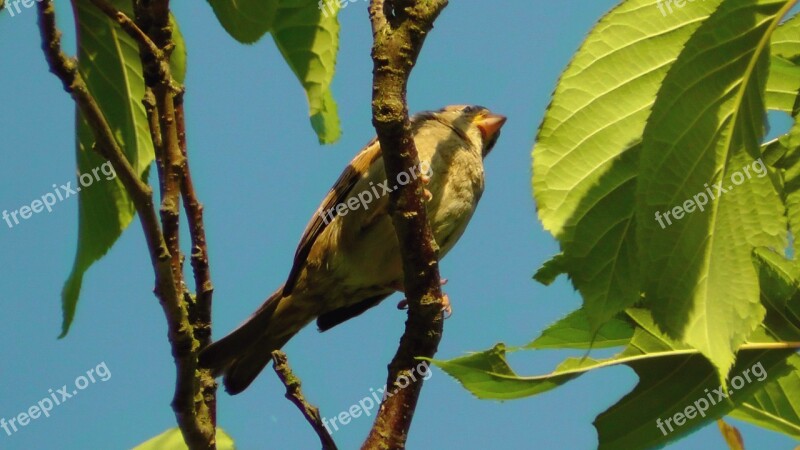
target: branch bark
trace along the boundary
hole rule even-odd
[[[214,289],[211,277],[210,267],[204,221],[204,206],[199,200],[194,186],[189,165],[186,141],[183,97],[181,96],[176,104],[176,117],[179,145],[186,160],[185,171],[181,188],[181,195],[187,216],[192,247],[191,262],[195,284],[195,297],[189,305],[189,319],[192,325],[195,339],[199,342],[198,352],[206,347],[211,343],[212,331],[212,301]],[[203,398],[213,426],[217,425],[216,408],[217,382],[209,370],[201,369],[196,373],[200,384],[200,392]]]
[[[199,351],[209,344],[211,333],[211,300],[213,289],[210,278],[202,206],[196,196],[188,163],[183,104],[183,87],[178,85],[171,76],[169,58],[174,47],[168,0],[136,0],[134,4],[135,24],[155,45],[159,53],[152,52],[145,40],[138,39],[147,94],[144,100],[155,114],[149,121],[156,146],[162,201],[160,211],[166,241],[171,257],[171,266],[182,295],[181,321],[184,325],[179,330],[178,340],[170,339],[177,371],[176,386],[172,406],[187,445],[192,449],[216,449],[216,383],[209,370],[200,369],[197,362]],[[196,296],[190,295],[183,278],[184,257],[180,245],[180,214],[181,200],[187,213],[192,244],[192,264],[196,287]]]
[[[285,397],[298,407],[298,408],[320,438],[322,450],[337,450],[337,447],[321,417],[319,409],[310,404],[305,398],[301,390],[301,381],[292,371],[288,363],[288,359],[285,353],[279,350],[272,352],[273,367],[279,378],[286,388],[286,392]]]
[[[372,0],[369,10],[373,33],[373,98],[372,102],[373,122],[380,142],[388,180],[396,179],[397,175],[419,165],[417,150],[411,135],[406,95],[408,80],[426,37],[437,17],[448,4],[448,0]],[[413,374],[418,356],[433,357],[437,351],[443,329],[441,284],[438,266],[438,249],[428,223],[421,180],[416,180],[390,193],[390,210],[399,242],[404,271],[404,285],[409,307],[405,331],[396,354],[388,368],[387,386],[394,386],[399,377]],[[373,426],[362,449],[404,449],[423,381],[413,377],[415,381],[383,401]]]
[[[51,71],[60,79],[65,90],[70,94],[92,130],[95,140],[94,150],[111,163],[132,200],[143,228],[155,274],[155,292],[167,318],[168,334],[176,367],[176,385],[172,406],[185,441],[190,449],[212,450],[216,448],[216,384],[209,372],[198,368],[197,354],[210,340],[211,285],[201,205],[195,195],[187,163],[182,103],[183,90],[175,84],[170,75],[169,57],[173,47],[168,0],[135,0],[136,19],[135,23],[106,0],[91,0],[95,6],[113,20],[138,43],[146,87],[145,106],[159,169],[159,182],[161,189],[160,221],[155,209],[152,188],[142,181],[127,159],[108,121],[78,70],[78,62],[63,53],[52,0],[43,0],[37,6],[43,50]],[[192,252],[199,303],[188,293],[183,276],[183,256],[180,248],[179,223],[181,197],[188,212],[193,246]]]

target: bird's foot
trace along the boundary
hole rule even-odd
[[[442,303],[443,305],[442,312],[444,319],[447,319],[451,317],[453,312],[451,303],[449,297],[446,293],[443,293],[442,298]]]
[[[433,194],[426,188],[424,187],[429,184],[431,180],[430,176],[424,174],[420,174],[420,179],[423,185],[423,196],[426,202],[430,202],[433,198]]]

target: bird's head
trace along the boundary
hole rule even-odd
[[[501,129],[507,120],[505,116],[492,113],[488,108],[477,105],[451,105],[434,112],[424,113],[430,118],[435,119],[449,127],[463,138],[473,143],[476,147],[481,149],[482,156],[485,157],[493,148],[499,137]]]

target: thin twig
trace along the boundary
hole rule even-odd
[[[286,398],[296,405],[306,419],[319,436],[323,450],[337,450],[337,447],[332,437],[323,423],[319,410],[308,402],[305,398],[301,390],[301,383],[298,377],[295,376],[290,368],[286,354],[279,350],[275,350],[272,354],[274,370],[286,388]]]
[[[56,26],[55,12],[52,0],[45,0],[37,5],[40,31],[42,35],[44,52],[51,71],[61,80],[65,90],[70,93],[82,115],[92,130],[96,144],[93,148],[111,163],[130,196],[140,218],[155,274],[155,292],[158,297],[167,317],[170,341],[175,349],[192,348],[193,342],[190,336],[180,331],[188,327],[188,321],[183,319],[187,314],[176,284],[171,263],[171,256],[164,238],[155,208],[151,188],[143,182],[129,162],[116,139],[112,130],[98,103],[89,91],[88,87],[77,69],[77,61],[66,56],[61,47],[60,34]]]
[[[154,148],[154,155],[158,177],[159,185],[159,193],[163,199],[166,188],[164,180],[164,165],[163,156],[164,152],[157,107],[155,97],[152,88],[146,85],[144,95],[142,101],[146,113],[151,140]]]
[[[151,131],[156,150],[170,155],[170,173],[174,175],[171,184],[174,192],[167,213],[162,203],[162,221],[166,226],[164,232],[156,212],[151,188],[140,177],[128,160],[101,109],[78,70],[78,63],[63,52],[52,0],[43,0],[37,7],[43,50],[51,71],[60,79],[65,90],[71,95],[91,129],[96,143],[93,148],[111,163],[130,196],[138,214],[143,228],[155,274],[155,292],[164,310],[168,326],[168,333],[177,369],[175,394],[173,408],[187,444],[192,449],[214,450],[215,446],[215,431],[214,416],[208,405],[213,405],[214,389],[209,392],[196,383],[198,344],[194,337],[188,311],[182,272],[180,266],[181,256],[177,238],[177,217],[174,212],[178,207],[183,169],[181,152],[178,144],[174,113],[170,108],[176,90],[169,76],[167,58],[171,45],[167,2],[161,2],[152,9],[165,12],[162,20],[147,22],[158,27],[158,36],[165,39],[161,41],[148,37],[157,47],[160,43],[165,57],[157,59],[148,56],[149,43],[134,36],[140,44],[140,53],[149,65],[145,80],[156,80],[161,89],[156,92],[155,107],[149,113],[151,127],[155,121],[160,129]],[[135,24],[139,31],[146,33],[145,28]],[[115,13],[115,18],[119,21],[119,15]]]
[[[181,151],[186,161],[181,189],[181,194],[188,221],[192,247],[191,256],[191,264],[194,276],[196,297],[189,307],[189,318],[192,324],[195,339],[200,343],[199,350],[205,349],[211,342],[212,328],[212,301],[214,289],[211,278],[210,268],[204,221],[204,208],[198,199],[193,182],[189,165],[185,132],[185,126],[184,107],[181,95],[176,100],[176,120],[178,131],[178,138]],[[208,409],[211,415],[212,423],[216,424],[216,396],[217,384],[210,371],[200,369],[199,374],[200,388]]]
[[[92,4],[99,9],[111,19],[117,22],[124,31],[130,36],[140,45],[140,49],[153,59],[164,59],[164,54],[146,34],[123,12],[119,10],[106,0],[91,0]]]
[[[411,135],[406,98],[408,80],[428,32],[432,29],[434,21],[447,4],[447,0],[372,0],[369,9],[374,41],[372,53],[374,68],[372,111],[388,179],[396,179],[399,174],[419,165],[418,153]],[[438,249],[429,225],[421,180],[416,180],[390,193],[390,209],[399,244],[404,272],[404,287],[409,306],[405,331],[396,354],[389,366],[387,384],[391,386],[402,376],[412,374],[418,362],[417,356],[434,357],[443,331],[442,313],[443,304],[438,263]],[[422,379],[415,379],[409,386],[384,400],[362,449],[404,449],[422,386]]]
[[[209,342],[211,330],[210,315],[210,297],[205,289],[198,292],[198,296],[203,296],[204,305],[198,308],[196,299],[190,295],[183,279],[183,256],[180,245],[180,204],[187,187],[186,182],[189,173],[185,143],[182,103],[183,89],[172,78],[169,65],[169,57],[174,47],[168,0],[138,0],[134,2],[135,23],[164,54],[165,58],[151,58],[144,52],[140,52],[146,90],[153,94],[144,99],[145,103],[155,100],[155,117],[150,120],[151,133],[160,135],[160,147],[156,147],[162,189],[161,218],[164,230],[164,237],[171,256],[171,267],[182,291],[181,304],[186,315],[180,318],[185,325],[180,331],[182,339],[191,342],[191,346],[180,346],[173,344],[173,354],[177,370],[175,391],[172,405],[186,443],[192,449],[214,449],[216,445],[215,435],[216,419],[216,383],[208,370],[200,369],[197,362],[198,353]],[[194,211],[189,211],[193,246],[198,242],[197,230],[203,228],[201,215]],[[199,276],[210,282],[207,271]],[[205,240],[204,233],[202,239],[204,248]]]
[[[69,57],[63,52],[61,44],[61,35],[56,26],[55,10],[51,0],[44,0],[37,5],[40,32],[43,40],[42,47],[50,69],[62,82],[64,90],[72,96],[90,127],[93,131],[95,139],[98,144],[97,151],[112,164],[120,179],[129,191],[135,204],[142,206],[152,194],[150,187],[140,179],[138,175],[127,159],[99,105],[90,92],[78,69],[77,61]]]
[[[140,218],[156,274],[157,286],[162,286],[165,297],[176,298],[178,294],[167,288],[174,285],[169,260],[169,256],[154,207],[152,189],[144,183],[131,165],[117,141],[111,128],[99,105],[92,95],[77,68],[77,62],[64,53],[61,46],[60,33],[57,28],[53,0],[44,0],[37,5],[40,32],[43,40],[42,47],[50,69],[61,81],[66,92],[71,95],[83,117],[91,128],[96,144],[93,149],[111,163],[130,196]]]

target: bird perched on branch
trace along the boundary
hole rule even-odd
[[[396,180],[387,180],[379,142],[375,138],[355,157],[336,182],[307,226],[299,244],[287,281],[245,322],[227,336],[209,346],[200,354],[200,366],[212,369],[216,377],[224,373],[224,384],[229,394],[237,394],[246,389],[270,361],[272,351],[279,349],[314,318],[322,332],[366,311],[396,291],[403,291],[403,271],[398,242],[389,212],[389,193],[419,176],[425,185],[428,219],[442,258],[451,249],[463,233],[484,190],[483,159],[495,145],[506,118],[480,106],[455,105],[437,111],[420,113],[411,118],[411,131],[419,154],[420,166],[398,175]]]

